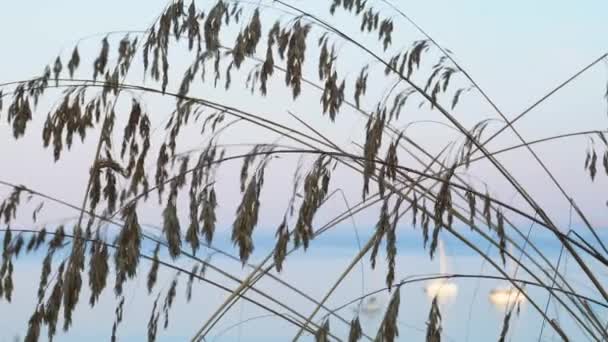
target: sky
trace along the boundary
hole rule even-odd
[[[509,118],[513,118],[543,95],[606,51],[605,37],[608,31],[602,15],[608,7],[604,1],[519,1],[501,3],[467,0],[469,1],[405,2],[400,5],[404,11],[442,45],[452,50],[456,58]],[[98,49],[102,32],[145,29],[157,16],[164,1],[128,2],[83,2],[62,0],[53,2],[37,1],[23,1],[12,3],[9,11],[1,11],[0,20],[6,29],[2,41],[4,50],[0,60],[2,81],[13,81],[36,75],[60,53],[68,56],[77,41],[84,58],[89,52],[89,63]],[[608,74],[606,63],[600,63],[528,115],[516,125],[525,139],[535,139],[562,133],[606,128],[606,102],[603,98]],[[602,177],[591,183],[582,168],[589,140],[580,136],[556,142],[546,143],[534,147],[564,188],[599,226],[608,225],[601,213],[605,200],[598,189],[607,183]],[[62,182],[38,182],[30,171],[49,164],[50,154],[40,148],[39,137],[25,138],[4,151],[2,163],[17,166],[4,171],[6,180],[28,184],[51,193],[62,192],[64,198],[79,202],[82,186],[64,187]],[[520,150],[501,155],[499,159],[535,197],[555,210],[558,222],[566,223],[569,204],[530,155]],[[78,167],[90,163],[87,152],[93,148],[90,138],[86,147],[76,146],[67,158],[48,171],[51,178],[59,180],[69,174],[72,184],[86,184],[86,173]],[[479,95],[474,94],[463,99],[454,112],[469,128],[482,117],[497,117]],[[346,143],[359,136],[349,132],[365,123],[348,112],[339,121],[350,129],[335,131],[325,116],[307,115],[310,123],[323,133],[334,133]],[[418,124],[407,132],[436,152],[453,132],[432,124]],[[484,162],[480,168],[471,170],[473,176],[492,177],[494,195],[506,201],[513,200],[514,190]],[[395,15],[395,20],[406,41],[395,40],[394,46],[404,47],[421,35]],[[284,105],[300,116],[310,111],[318,112],[317,99],[304,97],[294,106]],[[236,125],[231,142],[239,143],[262,140],[248,132],[244,125]],[[508,131],[490,145],[493,150],[520,142]],[[409,114],[405,122],[440,118],[422,111]],[[151,105],[158,112],[169,111],[171,107],[152,99]],[[317,12],[325,13],[323,1],[311,1],[308,6]],[[271,112],[283,104],[265,102]],[[351,176],[345,184],[359,183],[360,179]],[[349,17],[337,14],[336,20],[347,22]],[[499,123],[492,123],[489,130],[498,129]],[[385,90],[388,86],[379,84],[375,89]],[[134,80],[142,81],[136,70]],[[358,68],[361,63],[353,63],[353,68]],[[278,14],[267,10],[269,16]],[[286,120],[282,112],[279,120]],[[44,117],[46,108],[39,113]],[[225,214],[231,215],[232,207]]]
[[[607,2],[602,0],[514,0],[506,2],[474,0],[393,1],[437,41],[454,52],[455,58],[509,117],[514,117],[550,90],[608,50]],[[6,3],[0,13],[0,83],[25,79],[36,75],[59,54],[66,56],[77,42],[87,64],[97,51],[102,32],[146,29],[167,2],[163,0],[140,0],[124,1],[29,0]],[[81,201],[94,143],[76,144],[60,163],[53,163],[51,150],[42,150],[39,136],[28,137],[18,142],[6,142],[11,133],[4,117],[0,117],[0,179],[15,183],[24,184],[74,203]],[[599,64],[528,115],[516,126],[527,140],[566,132],[606,128],[608,109],[604,97],[608,75],[608,63]],[[584,154],[589,142],[583,137],[535,146],[562,185],[586,211],[595,226],[608,227],[605,211],[607,177],[602,174],[592,183],[583,169]],[[316,253],[294,256],[285,278],[301,284],[318,298],[356,251],[351,225],[342,225],[333,236],[322,241]],[[502,311],[494,311],[480,293],[486,293],[498,283],[485,283],[477,289],[468,282],[459,282],[461,293],[456,302],[446,304],[446,334],[461,342],[467,334],[464,310],[471,299],[476,297],[473,313],[483,328],[469,333],[471,342],[492,339],[499,333]],[[550,210],[561,226],[568,223],[569,205],[526,152],[502,154],[499,159]],[[272,118],[295,124],[285,116],[284,107],[306,116],[315,127],[346,143],[361,136],[356,132],[365,122],[348,112],[341,119],[342,129],[338,129],[318,112],[318,97],[305,96],[294,104],[285,99],[261,100],[259,108]],[[159,338],[163,341],[182,340],[201,322],[224,294],[205,285],[209,295],[188,305],[182,301],[176,303],[174,325]],[[60,335],[57,341],[100,340],[110,332],[114,307],[111,291],[106,291],[108,301],[95,310],[84,309],[77,312],[82,325],[72,336]],[[271,199],[262,208],[259,254],[270,248],[277,221],[282,216],[289,190],[283,182],[269,182],[267,193]],[[14,334],[21,334],[31,306],[28,302],[35,291],[34,287],[18,289],[16,306],[0,302],[0,333],[0,341],[10,341]],[[409,232],[401,240],[399,274],[404,276],[422,269],[431,273],[438,269],[436,260],[431,262]],[[409,310],[403,317],[406,335],[420,339],[429,304],[419,286],[402,298]],[[147,323],[149,306],[141,316],[139,309],[149,304],[139,293],[146,290],[140,278],[129,290],[137,295],[129,307],[123,337],[125,341],[138,340]],[[220,234],[229,250],[228,230],[240,193],[232,180],[238,173],[240,164],[236,163],[222,172],[226,189],[220,205],[220,223],[225,229]],[[454,113],[470,126],[481,117],[496,117],[477,93],[462,100]],[[443,147],[440,142],[454,133],[432,124],[420,124],[409,130],[415,138],[436,151]],[[522,205],[510,187],[483,164],[471,170],[472,178],[486,176],[494,182],[492,192],[504,201]],[[449,240],[448,248],[455,271],[474,272],[482,263],[462,246]],[[276,320],[261,321],[240,332],[265,341],[273,335],[289,336],[289,327],[278,324]],[[229,136],[232,142],[240,143],[264,140],[264,133],[237,124]],[[349,198],[360,198],[360,178],[337,170],[338,182]],[[268,172],[268,179],[290,181],[295,163],[288,159],[273,161],[277,166]],[[421,36],[395,14],[400,34],[393,39],[394,46],[403,47]],[[34,261],[24,258],[17,282],[34,285],[39,276],[39,268]],[[526,319],[533,311],[527,310],[517,322],[522,325],[513,341],[536,340],[537,335],[525,335],[526,331],[539,331],[535,321]],[[221,100],[237,101],[245,107],[254,101],[244,94],[224,95],[210,87],[200,90]],[[369,236],[377,219],[375,211],[355,216],[363,236]],[[226,320],[226,326],[244,317],[259,315],[262,311],[246,304]],[[360,292],[358,281],[348,281],[335,304]],[[171,110],[171,105],[152,98],[146,108],[161,116]],[[44,214],[50,221],[63,219],[75,213],[51,206]],[[347,206],[337,196],[320,215],[323,219]],[[317,12],[325,13],[330,1],[295,1]],[[380,287],[383,282],[384,268],[370,273],[368,289]],[[489,146],[496,149],[517,142],[512,133],[508,133]],[[438,118],[427,111],[412,112],[403,122]],[[353,58],[353,63],[344,67],[352,76],[363,61]],[[379,93],[391,85],[375,82],[369,93]],[[237,263],[221,260],[234,273],[244,272]],[[338,14],[331,20],[347,26],[348,16]],[[148,208],[144,220],[154,222],[158,213]],[[197,141],[185,141],[181,147],[185,150],[199,145]],[[239,335],[234,330],[222,339],[233,342]],[[557,258],[558,250],[547,243],[552,258]],[[91,323],[98,317],[104,317],[103,327]],[[276,285],[268,284],[267,291],[281,291]],[[168,283],[173,275],[166,273],[161,279]],[[175,58],[186,63],[185,56],[177,54]],[[369,0],[382,9],[381,1]],[[45,109],[40,111],[40,118],[47,117]],[[341,53],[349,54],[348,47],[342,47]],[[141,72],[132,78],[141,82]],[[31,125],[40,128],[42,119]],[[42,167],[46,177],[37,176]],[[324,282],[311,281],[313,275]],[[187,282],[183,275],[179,284]]]

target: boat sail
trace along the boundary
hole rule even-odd
[[[445,278],[441,278],[430,281],[426,286],[425,291],[428,297],[432,299],[436,297],[439,301],[443,301],[454,297],[457,295],[458,289],[457,285],[452,281]],[[440,275],[448,275],[447,271],[448,261],[445,253],[443,241],[439,239],[438,243],[439,261],[439,269]]]
[[[526,298],[519,290],[512,285],[513,284],[508,283],[507,285],[503,285],[495,288],[490,291],[489,296],[489,300],[495,305],[500,308],[504,308],[510,305],[519,305],[525,302]],[[506,262],[507,268],[506,273],[512,277],[515,273],[514,265],[512,261],[507,259]],[[511,247],[509,244],[508,251],[509,249],[509,254],[513,255]]]

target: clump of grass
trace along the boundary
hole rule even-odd
[[[151,262],[147,278],[148,295],[155,297],[147,328],[148,341],[157,339],[160,315],[167,330],[180,275],[188,275],[186,298],[198,295],[195,279],[227,291],[227,299],[198,327],[193,327],[193,340],[202,340],[239,299],[247,300],[295,326],[295,341],[306,331],[322,342],[337,338],[330,329],[330,318],[349,326],[348,341],[372,340],[357,316],[350,319],[324,305],[344,278],[368,252],[373,269],[383,240],[386,245],[387,290],[393,293],[374,341],[395,341],[399,336],[400,292],[404,283],[397,282],[397,239],[404,215],[410,214],[414,228],[420,222],[423,244],[433,258],[441,234],[451,234],[490,263],[503,278],[520,290],[520,283],[502,269],[509,260],[529,274],[532,283],[545,290],[589,338],[600,340],[608,338],[598,312],[589,306],[574,284],[527,238],[523,246],[515,238],[524,236],[516,219],[531,222],[553,233],[583,272],[601,302],[608,302],[608,293],[586,261],[593,260],[608,266],[608,253],[590,220],[530,146],[536,143],[578,135],[598,135],[605,145],[589,147],[584,164],[592,182],[597,179],[600,159],[608,176],[608,143],[601,131],[578,132],[529,142],[523,138],[512,124],[608,55],[601,56],[514,119],[509,121],[485,92],[442,46],[387,0],[387,12],[373,7],[370,1],[332,0],[328,11],[331,16],[340,11],[352,19],[360,33],[354,35],[299,5],[279,0],[266,4],[217,1],[207,7],[172,0],[149,30],[129,33],[117,41],[112,33],[101,39],[99,52],[92,61],[81,60],[78,44],[67,58],[57,55],[39,78],[0,85],[0,111],[4,111],[15,141],[28,134],[41,135],[43,148],[51,148],[56,163],[76,146],[75,134],[83,144],[94,132],[99,136],[81,206],[21,185],[0,181],[11,190],[0,204],[4,235],[0,273],[0,297],[10,302],[18,287],[12,282],[17,256],[44,248],[36,305],[28,323],[26,341],[38,341],[43,327],[52,341],[62,310],[64,332],[70,329],[83,284],[82,273],[87,270],[91,308],[99,301],[111,272],[115,273],[114,291],[117,301],[111,337],[117,340],[125,301],[124,284],[136,278],[143,259]],[[361,199],[353,208],[369,210],[379,203],[376,231],[320,301],[269,273],[273,268],[280,274],[289,265],[289,255],[301,247],[307,251],[314,239],[356,213],[350,209],[321,226],[318,217],[339,185],[335,169],[362,176]],[[593,234],[595,242],[577,239],[555,220],[551,208],[541,205],[501,162],[485,146],[507,128],[520,140],[505,150],[525,148]],[[297,118],[304,127],[276,122],[254,105],[243,109],[231,92],[252,93],[252,99],[300,106],[302,97],[318,96],[318,112],[328,116],[327,127],[341,131],[342,118],[355,114],[366,118],[357,151],[322,133],[306,120]],[[256,245],[254,235],[263,207],[262,191],[272,158],[289,155],[300,156],[293,180],[269,179],[293,190],[276,232],[276,245],[256,267],[248,264]],[[195,255],[204,246],[211,248],[217,228],[227,223],[218,221],[219,200],[226,190],[215,184],[223,169],[239,158],[243,161],[236,183],[242,194],[232,221],[231,238],[239,257],[223,252],[253,270],[241,280]],[[412,119],[410,113],[425,106],[445,119],[441,123],[458,132],[458,141],[444,141],[448,147],[435,156],[424,143],[395,128]],[[12,227],[35,196],[39,202],[30,212],[35,225],[51,201],[79,212],[72,229],[17,229]],[[466,178],[471,164],[486,160],[522,199],[523,206],[507,204]],[[454,111],[463,97],[478,92],[503,121],[503,126],[487,138],[491,120],[483,117],[469,129]],[[309,316],[294,310],[289,317],[271,308],[266,300],[289,309],[284,300],[266,295],[258,281],[268,276],[312,303],[314,309]],[[267,133],[245,154],[230,153],[220,142],[238,123]],[[144,97],[154,95],[172,101],[175,106],[159,129],[166,135],[160,139],[154,136],[157,118],[149,112]],[[144,233],[137,205],[154,204],[162,214],[162,238]],[[426,341],[440,341],[444,332],[437,298],[433,299],[428,319]],[[51,89],[62,89],[38,133],[31,128],[41,96],[53,97]],[[542,319],[564,340],[569,339],[559,323],[526,292],[521,291]],[[498,250],[502,267],[476,243],[461,234],[457,226],[467,227]],[[160,266],[177,271],[160,304],[162,289],[155,289]],[[233,291],[205,277],[207,266],[240,283]],[[192,61],[179,80],[179,64],[172,61],[170,52],[184,50]],[[393,45],[404,37],[409,22],[422,37],[403,49]],[[188,129],[196,129],[203,148],[182,151]],[[147,82],[129,83],[132,64],[141,62]],[[215,94],[229,94],[220,102],[193,89],[210,84]],[[508,310],[498,340],[505,340],[512,317]],[[113,243],[100,231],[110,225],[118,227]],[[370,89],[383,82],[392,87],[378,96]],[[363,62],[341,52],[344,45],[351,46]],[[151,240],[156,247],[151,255],[142,249],[143,240]],[[72,249],[65,260],[56,252],[68,246]],[[320,323],[313,323],[320,310],[329,312]],[[260,301],[245,296],[249,290],[262,295]],[[508,251],[511,246],[527,258],[517,258]],[[294,145],[280,145],[269,133]],[[375,45],[361,42],[367,36],[375,38]],[[343,68],[355,66],[353,78]],[[189,272],[183,265],[187,260],[194,263]],[[148,200],[157,191],[158,204]],[[125,109],[119,99],[130,98]],[[109,268],[109,258],[114,257],[114,269]],[[182,204],[181,195],[188,197],[188,205]],[[160,253],[167,249],[169,260]],[[187,50],[179,43],[185,38]]]

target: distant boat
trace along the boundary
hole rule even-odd
[[[497,306],[502,308],[512,304],[519,304],[525,302],[526,298],[522,294],[517,288],[510,286],[512,287],[496,288],[490,291],[489,296],[490,301]]]
[[[372,295],[363,300],[355,307],[351,308],[354,313],[361,313],[364,317],[369,318],[373,318],[382,312],[383,306],[379,299],[376,295]]]
[[[354,313],[359,314],[368,319],[375,319],[384,312],[385,306],[384,296],[380,293],[376,293],[367,296],[359,301],[355,307],[351,307]]]
[[[517,304],[521,304],[526,301],[526,297],[516,288],[510,284],[508,286],[504,286],[495,288],[490,291],[489,296],[489,300],[495,305],[500,308],[504,308],[510,305]],[[507,274],[514,274],[513,265],[508,259],[507,262]],[[510,254],[512,254],[510,250],[509,247]]]
[[[376,296],[370,296],[362,303],[361,310],[364,314],[368,316],[372,316],[379,312],[382,307],[382,306]]]
[[[440,301],[449,299],[454,297],[457,295],[458,289],[457,285],[452,281],[446,278],[431,280],[425,287],[425,291],[428,297],[432,299],[436,298]],[[442,240],[438,241],[439,262],[440,274],[445,276],[447,273],[447,261]]]

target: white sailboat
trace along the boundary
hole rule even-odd
[[[495,305],[500,308],[504,308],[511,305],[520,305],[526,301],[526,297],[516,288],[512,284],[508,283],[509,284],[492,289],[489,294],[489,300]],[[512,275],[515,273],[513,267],[513,263],[509,260],[507,260],[507,274]],[[508,247],[510,255],[514,255],[513,254],[510,247]]]
[[[356,312],[361,314],[362,318],[371,319],[375,319],[379,317],[384,312],[385,306],[384,294],[380,293],[376,293],[361,300],[356,308],[354,308]],[[376,276],[372,271],[371,277]]]
[[[425,291],[428,297],[432,299],[437,298],[440,302],[454,297],[457,295],[458,289],[457,285],[452,281],[446,278],[431,280],[425,287]],[[440,274],[443,275],[447,274],[447,266],[448,262],[445,254],[444,247],[442,240],[438,241],[439,262]]]
[[[378,313],[379,313],[382,308],[382,306],[379,300],[376,296],[370,296],[362,303],[361,308],[362,313],[366,315],[367,316],[374,316]]]

